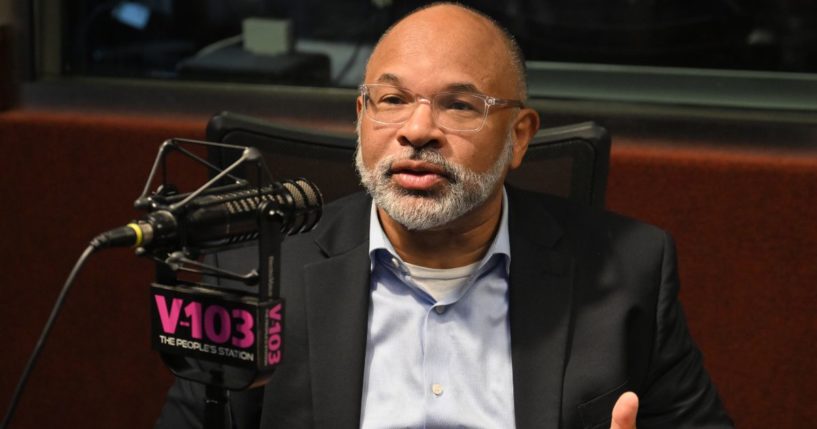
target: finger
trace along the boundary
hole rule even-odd
[[[611,429],[636,429],[636,419],[639,403],[637,395],[632,392],[626,392],[620,396],[615,405],[612,412],[612,418]]]

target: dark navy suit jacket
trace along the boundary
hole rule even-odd
[[[677,296],[679,288],[674,243],[663,230],[607,212],[575,205],[559,198],[509,189],[509,226],[511,250],[509,297],[515,413],[517,428],[609,428],[612,407],[620,394],[630,389],[640,396],[638,428],[726,428],[733,427],[703,366],[702,357],[691,338]],[[287,301],[285,317],[285,358],[265,388],[231,394],[233,426],[243,428],[359,428],[369,297],[368,232],[371,200],[362,192],[326,205],[320,225],[312,232],[285,239],[282,255],[282,295]],[[200,427],[203,414],[203,388],[180,380],[171,390],[157,427]]]

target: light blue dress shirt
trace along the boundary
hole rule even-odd
[[[508,317],[508,275],[510,263],[507,198],[503,191],[503,205],[499,230],[485,256],[459,293],[438,302],[413,281],[406,266],[397,254],[382,229],[373,204],[370,226],[371,295],[360,424],[365,428],[514,428],[514,411],[510,332]]]

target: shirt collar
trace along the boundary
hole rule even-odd
[[[503,186],[502,210],[499,228],[491,245],[482,260],[478,269],[480,270],[497,255],[505,260],[505,274],[508,275],[509,271],[511,256],[510,251],[510,242],[508,228],[508,199],[506,191]],[[370,270],[373,270],[377,259],[377,252],[387,252],[402,263],[402,260],[394,249],[392,245],[381,226],[374,201],[372,201],[369,231],[369,246]]]

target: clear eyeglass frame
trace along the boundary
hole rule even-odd
[[[401,125],[407,122],[421,102],[429,104],[434,122],[437,126],[453,131],[466,132],[479,132],[484,126],[491,108],[509,107],[518,108],[525,108],[524,104],[521,100],[504,99],[474,92],[454,91],[440,92],[429,98],[421,96],[406,88],[387,84],[363,84],[359,86],[360,93],[363,98],[363,109],[367,117],[374,122],[385,125]],[[384,115],[377,107],[376,101],[372,99],[372,94],[379,91],[393,91],[382,94],[392,97],[399,95],[405,97],[403,101],[406,107],[401,107],[390,109],[391,115]],[[455,100],[460,103],[464,100],[474,101],[474,113],[466,114],[458,110],[458,116],[451,114],[444,114],[442,102],[446,100]]]

